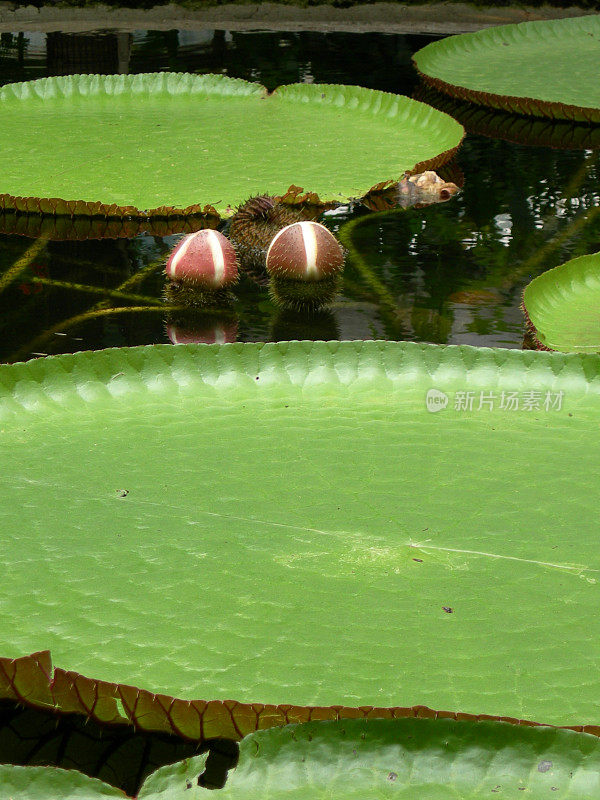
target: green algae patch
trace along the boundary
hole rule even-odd
[[[321,85],[282,86],[269,96],[263,86],[223,76],[157,73],[137,75],[76,75],[8,85],[0,89],[0,134],[4,143],[0,155],[0,209],[39,213],[120,217],[231,214],[231,209],[253,195],[265,193],[284,196],[301,186],[312,202],[323,204],[341,202],[364,195],[378,183],[397,181],[405,172],[437,167],[453,156],[464,135],[463,127],[449,116],[407,97],[351,86]]]

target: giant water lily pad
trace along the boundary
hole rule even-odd
[[[0,695],[38,705],[199,739],[217,735],[239,738],[257,728],[321,718],[431,715],[424,705],[453,714],[488,715],[570,726],[600,726],[599,537],[595,496],[596,456],[588,443],[597,430],[600,388],[599,357],[380,342],[330,342],[132,348],[49,358],[0,367],[1,517],[4,568],[0,596]]]
[[[99,780],[88,777],[74,770],[59,769],[48,767],[27,767],[8,765],[0,765],[0,800],[47,800],[52,797],[64,800],[90,800],[94,797],[98,800],[119,798],[122,800],[124,796],[123,792]]]
[[[469,723],[445,719],[435,720],[352,720],[310,723],[254,733],[241,743],[239,765],[231,772],[221,795],[223,800],[263,800],[293,798],[300,800],[376,800],[393,797],[405,800],[476,800],[493,797],[518,798],[523,796],[535,800],[555,796],[577,800],[593,800],[600,790],[600,744],[597,738],[584,734],[548,728],[529,728],[494,722]],[[157,795],[167,800],[176,800],[198,773],[203,757],[160,770],[148,779],[139,797],[149,800]],[[197,789],[187,794],[196,799],[206,793]]]
[[[523,305],[529,330],[539,348],[576,353],[600,353],[600,252],[573,259],[538,276],[526,287],[523,297]]]
[[[290,84],[269,95],[263,86],[219,75],[159,74],[60,77],[8,85],[0,89],[0,133],[3,143],[0,155],[0,208],[34,212],[106,216],[167,215],[224,212],[256,193],[285,195],[292,184],[302,186],[311,202],[343,202],[361,196],[380,181],[398,180],[405,171],[433,167],[449,159],[460,144],[464,131],[458,122],[432,108],[402,96],[351,86]]]
[[[427,83],[450,95],[494,108],[530,115],[600,123],[600,87],[597,77],[597,67],[600,60],[600,16],[592,15],[576,18],[515,24],[489,28],[470,34],[462,34],[431,43],[414,55],[415,65]]]
[[[241,742],[239,764],[230,774],[219,796],[224,800],[310,799],[345,800],[377,800],[390,797],[425,800],[478,800],[496,795],[507,798],[525,797],[536,800],[554,796],[575,800],[594,800],[600,791],[600,743],[596,736],[551,728],[518,726],[499,722],[459,722],[448,719],[407,719],[403,720],[351,720],[307,723],[252,733]],[[66,800],[123,797],[122,793],[104,783],[71,771],[38,767],[0,766],[0,800],[45,800],[52,796]],[[202,755],[160,769],[148,777],[137,796],[140,800],[197,800],[208,797],[208,790],[198,786],[197,776],[203,772],[206,756]]]

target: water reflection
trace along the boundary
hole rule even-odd
[[[0,84],[54,75],[80,72],[131,73],[163,71],[203,73],[212,72],[260,82],[271,90],[282,84],[298,82],[348,83],[410,95],[418,79],[411,65],[411,54],[429,42],[431,37],[414,35],[361,34],[256,32],[232,32],[220,30],[185,30],[157,31],[147,30],[131,34],[108,31],[81,33],[44,33],[33,31],[0,34]]]
[[[15,361],[37,354],[170,341],[262,341],[295,338],[379,338],[521,347],[524,321],[519,307],[523,288],[534,276],[575,256],[600,250],[599,155],[595,146],[597,129],[568,131],[563,122],[553,126],[573,150],[561,150],[506,141],[506,132],[531,126],[539,137],[539,123],[502,118],[497,138],[488,138],[494,133],[488,112],[469,111],[471,121],[486,115],[486,136],[469,133],[449,180],[464,174],[463,191],[446,203],[422,208],[375,210],[356,205],[325,215],[324,222],[350,251],[340,292],[330,309],[313,315],[278,310],[259,275],[245,274],[236,289],[237,300],[229,318],[181,316],[181,309],[165,307],[163,270],[167,254],[182,234],[206,225],[202,220],[160,220],[152,227],[134,220],[117,221],[40,218],[8,213],[0,217],[0,361]],[[99,37],[115,71],[185,70],[199,72],[219,71],[264,83],[270,88],[291,81],[345,82],[405,93],[415,90],[416,80],[409,55],[426,41],[425,37],[343,34],[228,33],[223,31],[147,32]],[[77,41],[19,32],[0,35],[0,83],[43,76],[60,68],[59,59],[72,58],[77,46],[85,56],[91,46],[89,34]]]
[[[594,149],[600,147],[600,126],[591,124],[580,123],[574,124],[568,121],[523,116],[479,106],[452,98],[420,83],[414,94],[414,97],[454,117],[470,132],[496,139],[501,139],[519,144],[562,149]]]
[[[175,763],[208,751],[205,769],[197,779],[196,784],[211,789],[222,788],[227,777],[227,771],[236,765],[239,753],[238,744],[228,740],[187,741],[175,734],[147,732],[124,725],[109,726],[98,724],[94,719],[76,714],[58,715],[50,711],[27,707],[14,701],[0,699],[0,763],[21,766],[47,766],[76,771],[100,780],[124,792],[123,796],[136,797],[146,778],[162,766]]]

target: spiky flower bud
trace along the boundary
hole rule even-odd
[[[266,267],[271,276],[308,281],[318,281],[338,273],[343,268],[344,250],[331,232],[324,225],[311,221],[302,221],[287,226],[278,232],[271,242],[266,255]]]
[[[204,290],[219,289],[235,283],[238,278],[238,268],[236,252],[230,241],[220,232],[210,229],[204,229],[184,237],[173,250],[167,262],[165,271],[168,278],[175,281],[196,286]]]

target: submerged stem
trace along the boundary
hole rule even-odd
[[[47,239],[37,239],[27,249],[20,258],[17,259],[12,266],[8,268],[4,274],[0,278],[0,292],[4,291],[16,278],[30,266],[33,261],[44,249],[47,243]]]
[[[164,305],[160,299],[152,297],[127,293],[123,291],[90,285],[41,277],[36,277],[35,282],[40,284],[77,291],[110,297],[116,299],[126,300],[151,305],[157,305],[164,309]]]

